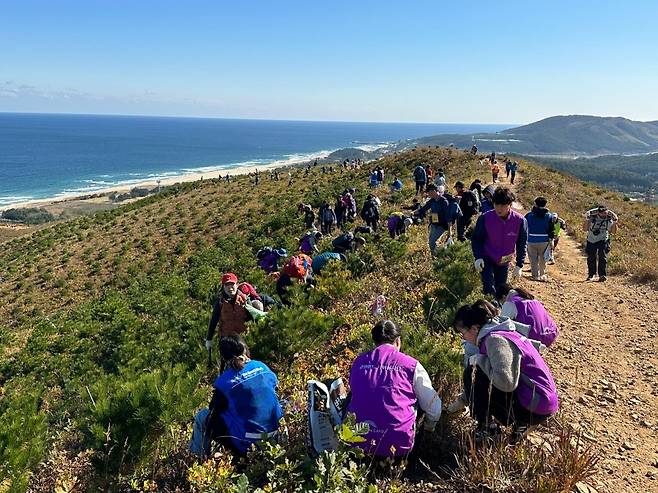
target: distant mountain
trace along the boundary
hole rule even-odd
[[[452,144],[460,148],[467,148],[476,143],[480,151],[491,151],[533,155],[564,155],[591,156],[613,154],[630,154],[658,152],[658,121],[640,122],[618,117],[603,117],[580,115],[550,117],[531,124],[509,129],[496,133],[484,133],[468,135],[439,135],[418,139],[411,141],[412,145],[447,145]]]

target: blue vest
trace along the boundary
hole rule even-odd
[[[244,453],[254,443],[261,439],[262,434],[271,434],[277,431],[283,412],[275,392],[278,381],[276,375],[264,364],[258,361],[253,360],[248,362],[242,370],[228,369],[218,376],[214,383],[214,387],[220,391],[227,398],[228,408],[221,414],[233,443],[237,449]]]
[[[548,232],[549,226],[554,216],[549,212],[542,216],[540,216],[531,211],[525,215],[528,226],[528,243],[537,243],[548,242],[549,240]]]

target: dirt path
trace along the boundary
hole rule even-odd
[[[534,282],[530,280],[529,265],[525,265],[522,284],[544,303],[557,322],[561,331],[558,340],[548,353],[547,360],[553,372],[560,391],[562,412],[584,431],[584,437],[596,445],[602,453],[598,474],[588,482],[600,492],[658,492],[658,355],[658,292],[644,286],[633,285],[623,278],[611,277],[604,283],[585,281],[587,274],[585,256],[573,238],[563,234],[556,255],[556,265],[548,266],[549,282]]]

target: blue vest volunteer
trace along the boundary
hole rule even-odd
[[[551,213],[545,208],[541,208],[534,206],[532,211],[526,214],[526,218],[528,226],[528,243],[537,243],[548,242],[553,232],[553,224],[555,220],[555,215]]]

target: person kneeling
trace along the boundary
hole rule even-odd
[[[223,445],[237,455],[245,455],[252,444],[277,435],[283,411],[276,394],[277,377],[264,363],[250,359],[248,347],[242,338],[236,335],[231,335],[220,340],[220,354],[226,369],[218,376],[213,385],[215,390],[208,409],[201,410],[195,418],[194,432],[190,447],[193,453],[202,456],[209,456],[213,442]]]
[[[493,416],[500,424],[513,427],[511,442],[522,440],[531,427],[541,424],[558,411],[558,397],[556,387],[550,370],[533,342],[513,329],[513,323],[506,331],[498,324],[491,324],[497,314],[490,304],[483,300],[460,308],[452,325],[461,335],[464,340],[478,348],[478,353],[471,355],[464,373],[464,393],[449,406],[449,411],[458,411],[468,404],[471,415],[477,422],[476,440],[498,432],[497,425],[490,420]]]
[[[432,431],[441,414],[441,399],[433,388],[428,373],[418,361],[400,351],[401,343],[401,331],[391,320],[384,320],[377,323],[372,330],[372,338],[376,346],[372,351],[362,354],[356,358],[351,368],[350,375],[351,400],[347,411],[355,414],[357,422],[365,422],[369,424],[369,429],[364,442],[354,444],[368,453],[381,458],[394,457],[404,457],[410,453],[414,445],[416,427],[417,405],[425,414],[425,430]]]

